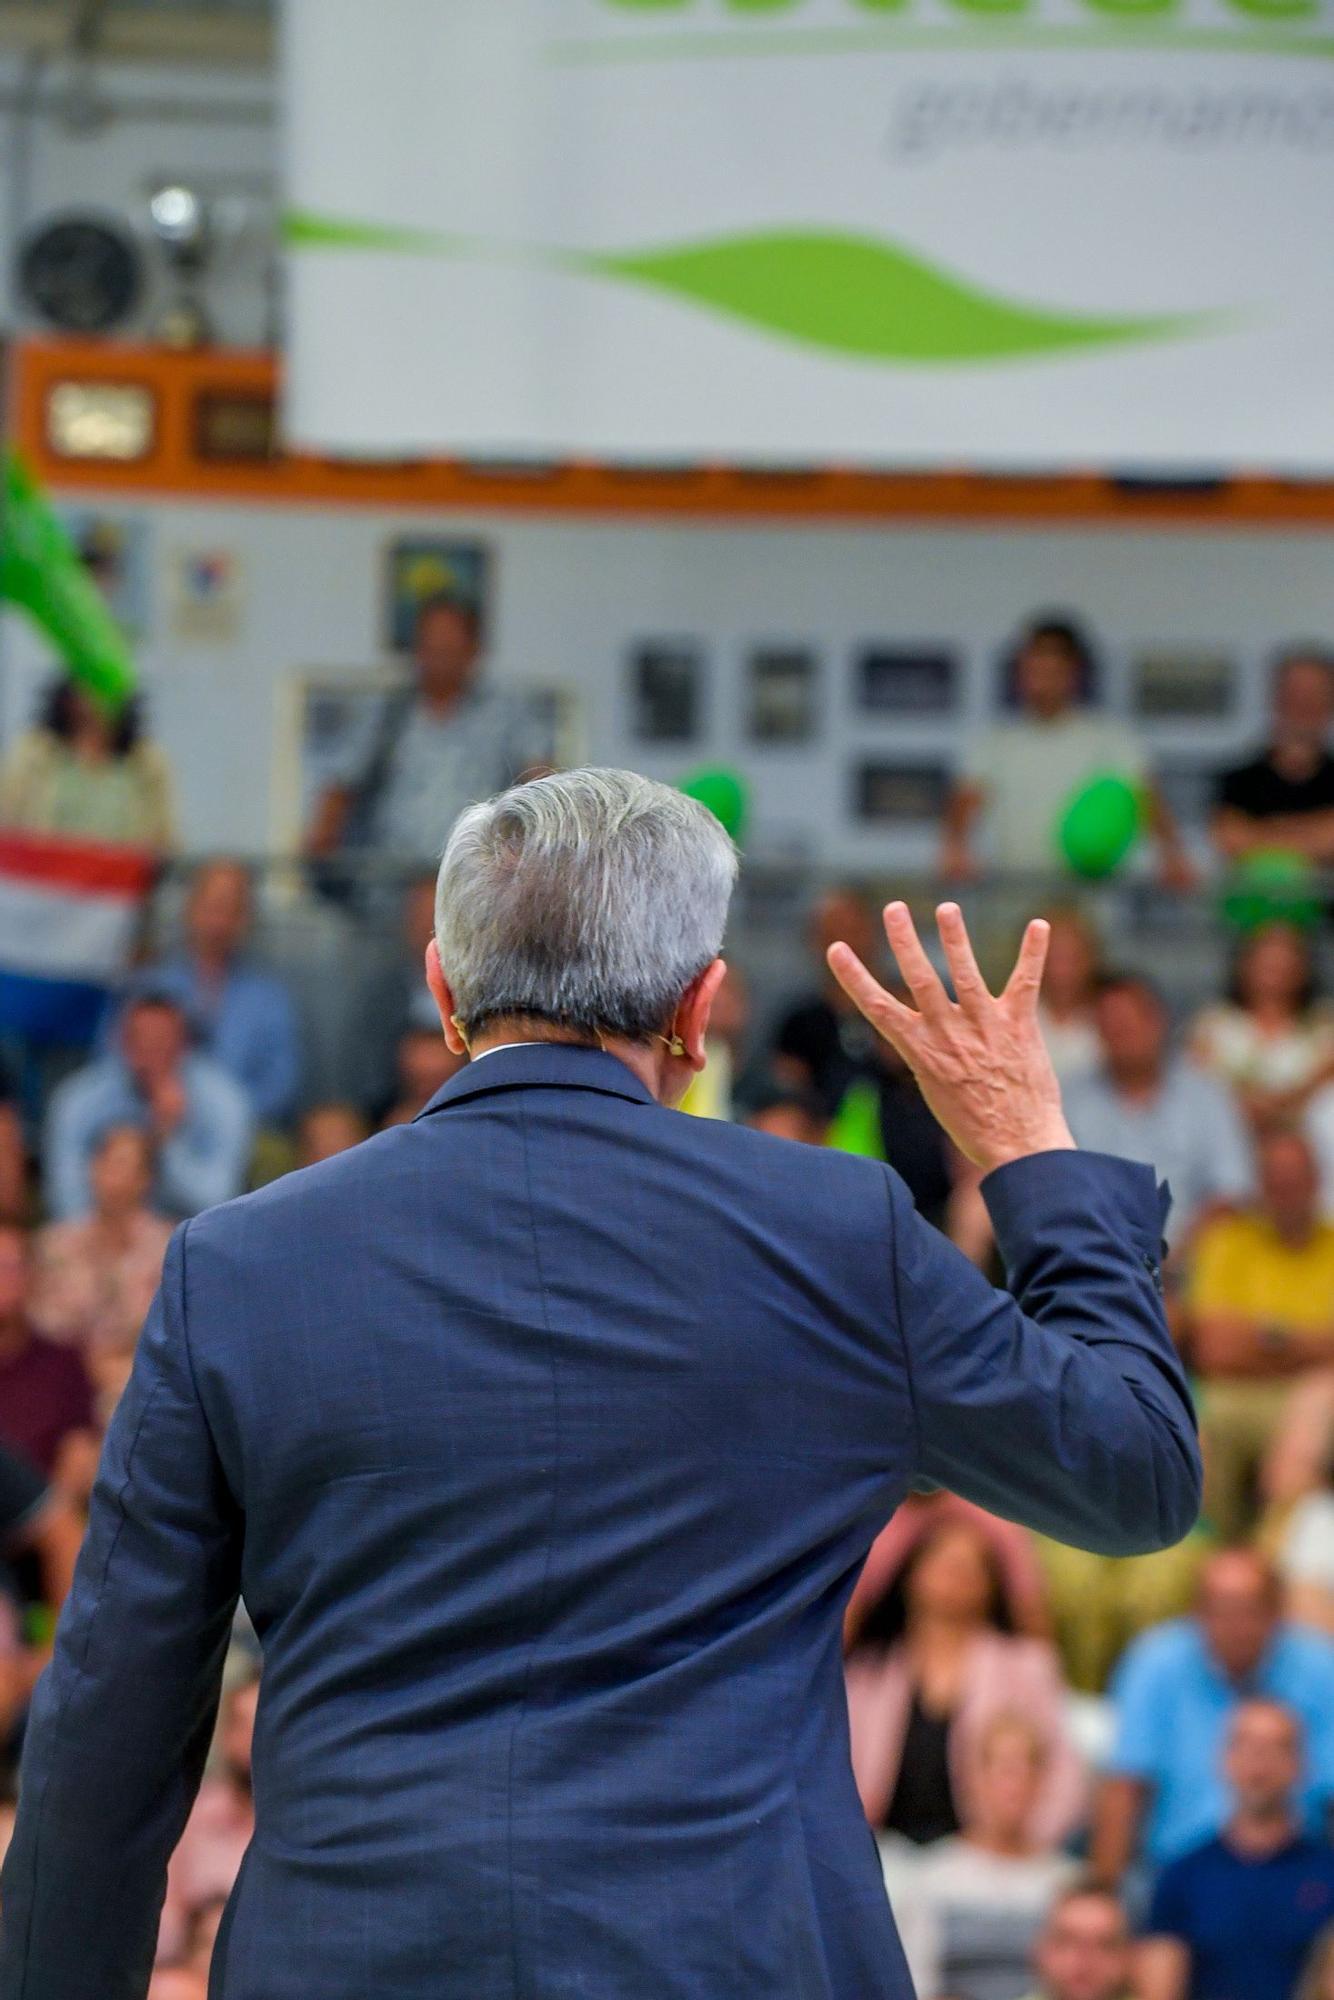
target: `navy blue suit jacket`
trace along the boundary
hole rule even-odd
[[[31,1716],[17,1831],[1,1885],[0,2000],[141,2000],[149,1974],[167,1859],[187,1815],[208,1746],[233,1608],[242,1590],[266,1654],[254,1757],[257,1830],[220,1938],[211,1992],[227,2000],[898,2000],[912,1992],[850,1769],[840,1654],[842,1611],[871,1541],[915,1481],[933,1481],[1048,1534],[1119,1555],[1172,1544],[1194,1523],[1201,1480],[1193,1414],[1158,1295],[1162,1203],[1150,1169],[1072,1152],[1030,1158],[992,1176],[986,1190],[1016,1298],[997,1292],[919,1216],[887,1168],[662,1111],[624,1065],[598,1051],[532,1046],[483,1058],[449,1084],[417,1123],[194,1220],[179,1231],[105,1452],[75,1589]]]

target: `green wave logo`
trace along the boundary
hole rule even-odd
[[[986,291],[885,240],[837,232],[781,229],[642,251],[595,253],[503,246],[474,239],[296,213],[286,218],[286,240],[297,248],[375,250],[535,264],[648,287],[682,302],[828,354],[888,364],[990,363],[1180,338],[1218,328],[1224,321],[1219,313],[1118,316],[1063,312]]]

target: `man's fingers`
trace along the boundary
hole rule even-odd
[[[882,987],[848,945],[836,942],[828,951],[828,964],[840,986],[868,1021],[902,1053],[906,1054],[904,1038],[919,1018]]]
[[[896,902],[889,905],[884,914],[886,933],[909,992],[924,1017],[937,1019],[948,1010],[950,1003],[944,987],[919,939],[907,904]]]
[[[1030,923],[1026,930],[1016,965],[1006,988],[1004,999],[1036,1008],[1045,969],[1050,939],[1050,924],[1040,919]]]
[[[948,903],[940,906],[937,912],[938,929],[955,991],[961,1005],[972,1008],[989,1001],[992,997],[978,967],[961,909],[957,904]]]

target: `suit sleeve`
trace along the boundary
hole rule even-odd
[[[1022,1159],[992,1175],[983,1185],[1011,1290],[1000,1292],[918,1215],[901,1183],[890,1176],[898,1304],[915,1410],[915,1475],[1062,1542],[1121,1557],[1171,1547],[1188,1533],[1199,1514],[1201,1471],[1195,1410],[1164,1319],[1160,1267],[1165,1201],[1149,1168],[1089,1153],[1057,1152]]]
[[[214,1727],[222,1672],[238,1591],[243,1520],[228,1490],[194,1385],[185,1321],[186,1229],[169,1245],[163,1279],[140,1342],[130,1381],[108,1433],[73,1591],[59,1625],[54,1658],[34,1697],[21,1771],[18,1821],[0,1885],[0,2000],[143,2000],[151,1973],[168,1863],[195,1797]]]

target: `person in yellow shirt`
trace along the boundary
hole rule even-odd
[[[1272,1130],[1256,1146],[1260,1197],[1254,1208],[1220,1217],[1205,1226],[1197,1240],[1186,1292],[1194,1359],[1202,1384],[1202,1422],[1208,1472],[1206,1512],[1224,1538],[1241,1534],[1253,1517],[1255,1479],[1296,1377],[1334,1363],[1334,1225],[1320,1218],[1318,1165],[1309,1142],[1299,1130]]]

